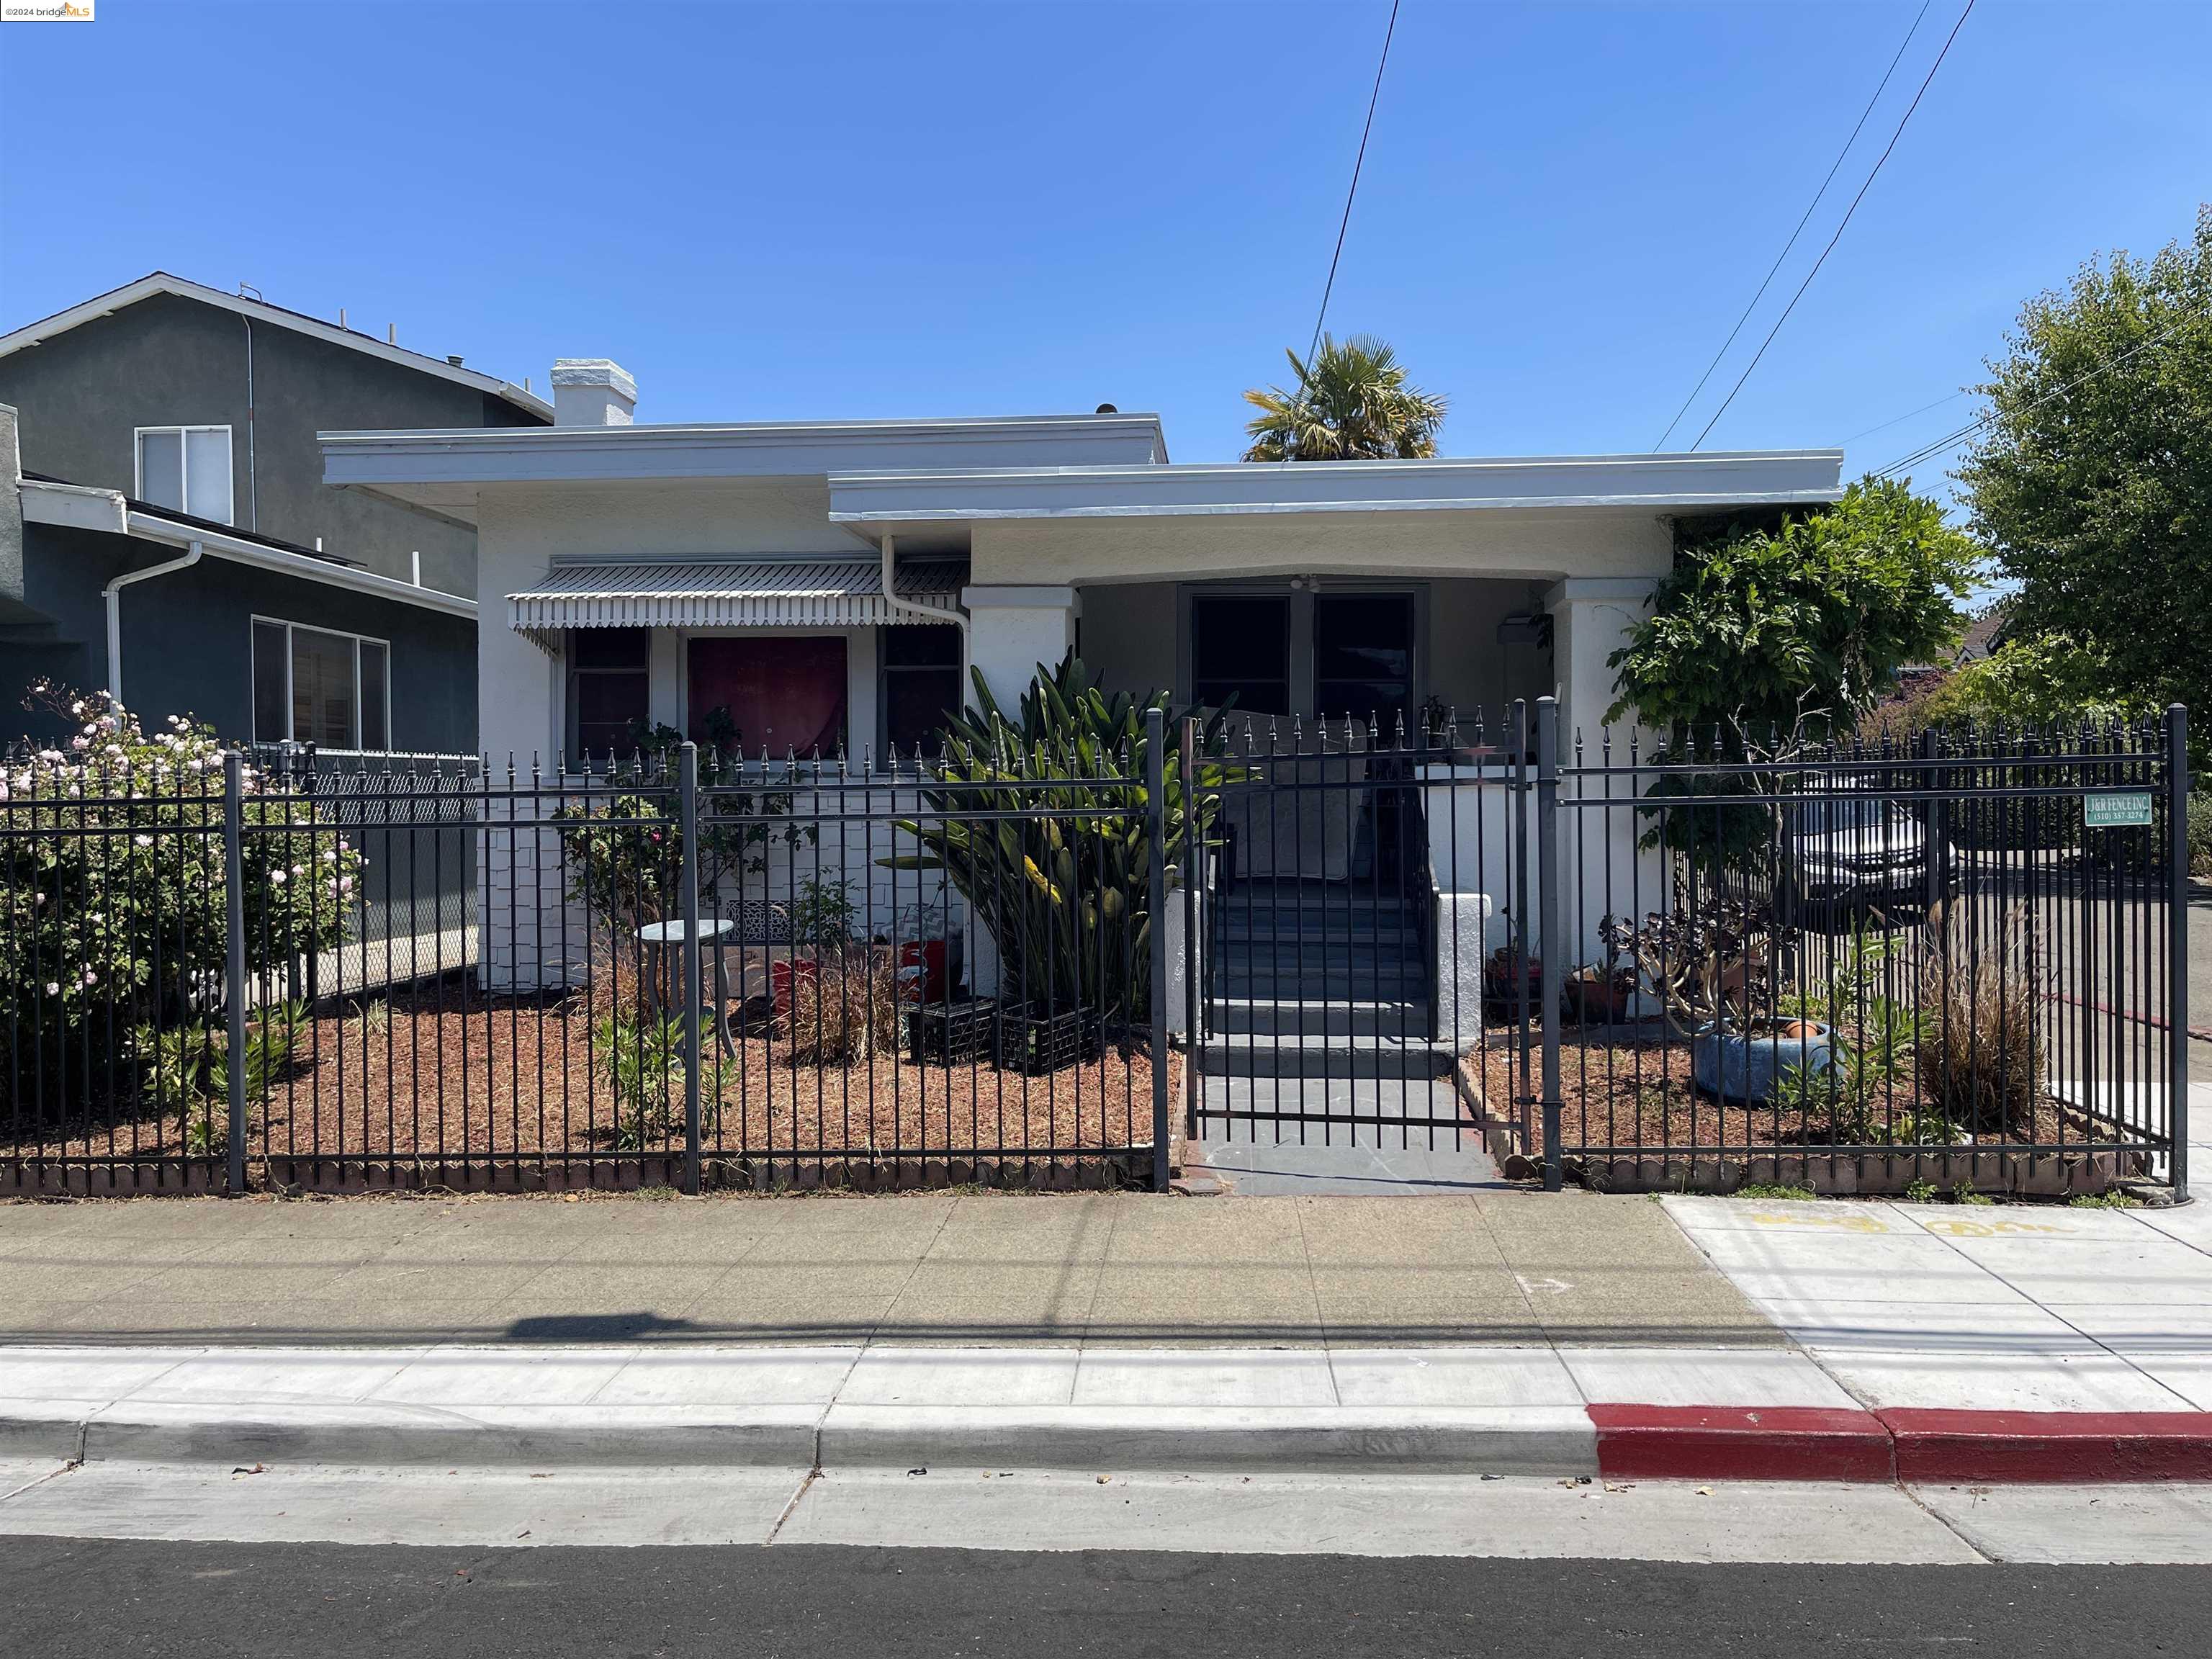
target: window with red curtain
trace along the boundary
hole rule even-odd
[[[763,637],[696,638],[688,643],[688,704],[690,736],[702,744],[709,740],[709,715],[718,708],[726,709],[744,752],[757,757],[763,750],[780,759],[788,751],[803,758],[817,750],[826,756],[833,753],[844,733],[847,716],[847,650],[843,637]]]

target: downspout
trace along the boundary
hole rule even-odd
[[[107,690],[110,699],[119,708],[125,707],[122,688],[120,590],[131,585],[189,568],[199,562],[204,551],[202,542],[194,538],[182,556],[118,575],[103,587],[107,639]]]
[[[957,610],[943,611],[898,598],[894,591],[895,536],[885,532],[881,542],[881,586],[887,609],[921,617],[937,624],[951,623],[959,629],[962,646],[961,695],[964,703],[971,676],[969,617]]]
[[[258,482],[255,452],[256,416],[252,338],[250,317],[242,317],[246,331],[246,421],[248,441],[248,485],[249,530],[258,532]]]

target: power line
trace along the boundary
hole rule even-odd
[[[2193,314],[2183,314],[2157,333],[2145,337],[2129,349],[2051,389],[2012,413],[2015,419],[2123,364],[2148,348],[2163,343],[2188,325],[2201,320]],[[2002,411],[1994,410],[1913,451],[1875,472],[1875,477],[1888,477],[1958,446],[1997,419]]]
[[[1831,239],[1731,390],[1691,447],[1693,452],[1698,449],[1746,382],[1833,250],[1899,139],[1974,6],[1975,0],[1968,1],[1882,153],[1874,165]]]
[[[1351,180],[1311,343],[1305,358],[1303,374],[1310,374],[1318,345],[1343,247],[1375,115],[1399,9],[1399,0],[1394,0]]]
[[[1971,395],[1971,389],[1962,389],[1902,415],[1854,434],[1840,441],[1844,445],[1890,428],[1966,396]]]
[[[1874,92],[1811,201],[1753,295],[1679,410],[1652,448],[1656,453],[1690,409],[1763,297],[1815,210],[1881,96],[1933,0],[1924,1]]]

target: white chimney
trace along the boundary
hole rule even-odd
[[[556,359],[551,376],[556,427],[626,425],[633,422],[636,396],[635,382],[629,374],[609,359]]]

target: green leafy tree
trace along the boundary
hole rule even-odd
[[[1955,646],[1961,632],[1960,606],[1980,569],[1979,549],[1966,533],[1946,523],[1940,507],[1900,483],[1869,477],[1850,486],[1833,507],[1768,530],[1735,534],[1685,552],[1657,587],[1653,609],[1610,659],[1619,696],[1606,717],[1612,721],[1630,712],[1673,736],[1707,742],[1717,730],[1731,749],[1768,742],[1770,732],[1816,736],[1847,727],[1888,687],[1900,666],[1936,658]]]
[[[1968,720],[2014,727],[2138,720],[2156,713],[2157,698],[2144,693],[2113,693],[2121,678],[2106,652],[2063,634],[2051,634],[2009,639],[1990,655],[1957,669],[1919,701],[1917,712],[1923,725],[1956,725]]]
[[[2020,585],[2011,605],[2020,633],[2066,635],[2100,665],[2101,702],[2212,704],[2212,204],[2200,208],[2192,240],[2172,245],[2145,263],[2120,253],[2083,266],[2065,292],[2040,294],[2023,307],[2005,359],[1991,364],[1987,427],[1956,475],[1966,490],[1975,529],[1992,550],[1998,572]]]
[[[1244,399],[1261,411],[1247,425],[1252,441],[1242,459],[1249,462],[1263,462],[1428,458],[1437,454],[1436,436],[1447,412],[1447,400],[1411,386],[1392,347],[1373,336],[1361,334],[1340,342],[1325,334],[1310,365],[1286,350],[1294,375],[1293,388],[1250,388]]]

